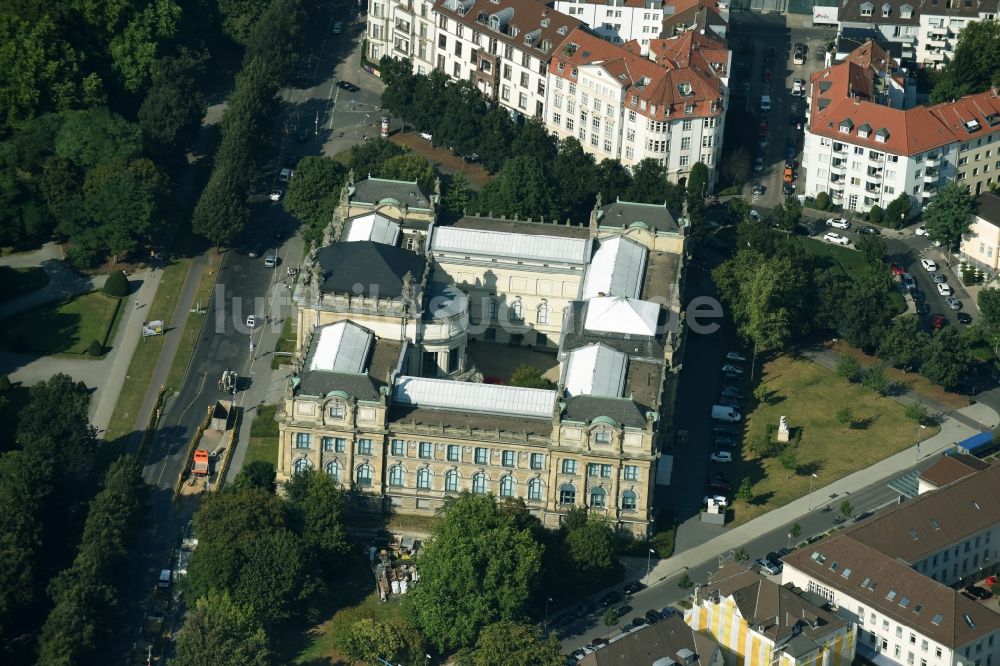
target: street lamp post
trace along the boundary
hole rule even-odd
[[[812,511],[812,499],[813,479],[817,478],[817,475],[815,473],[811,473],[809,483],[809,510]]]
[[[549,603],[552,601],[551,597],[546,597],[544,616],[544,621],[543,623],[546,628],[548,627],[548,621]]]
[[[651,563],[651,555],[655,553],[655,550],[650,548],[647,554],[647,570],[646,577],[648,577],[650,573]]]
[[[915,438],[916,452],[915,456],[918,461],[921,453],[920,448],[921,441],[920,440],[920,430],[927,428],[922,424],[918,424],[915,434]]]

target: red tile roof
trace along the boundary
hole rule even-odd
[[[1000,129],[1000,97],[995,90],[990,90],[981,93],[970,95],[954,101],[930,106],[929,110],[958,137],[960,141],[968,140],[989,131]]]
[[[920,478],[939,488],[972,474],[989,466],[988,464],[977,458],[964,454],[944,455],[921,474]]]

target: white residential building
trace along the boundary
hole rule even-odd
[[[730,65],[730,54],[721,43],[707,36],[691,31],[669,40],[654,40],[650,45],[653,61],[625,48],[609,43],[583,27],[573,32],[553,57],[549,70],[551,80],[549,101],[546,106],[545,122],[548,129],[560,137],[575,136],[596,159],[616,159],[631,167],[647,157],[659,160],[667,167],[668,178],[681,183],[696,162],[706,163],[713,178],[720,151],[724,127],[724,113],[728,99],[727,77]]]
[[[557,0],[554,4],[555,9],[581,21],[590,27],[594,32],[615,44],[622,44],[634,40],[640,44],[642,55],[647,55],[649,42],[660,36],[664,19],[667,15],[668,6],[661,0]]]
[[[366,31],[368,44],[367,57],[376,63],[384,54],[397,58],[412,58],[415,73],[428,74],[434,66],[435,42],[435,20],[433,16],[433,0],[370,0]]]
[[[916,46],[916,61],[918,65],[940,67],[947,63],[953,56],[961,32],[971,21],[996,20],[999,4],[997,0],[924,0],[919,7],[919,22]]]

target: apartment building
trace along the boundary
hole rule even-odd
[[[388,55],[395,58],[412,58],[415,73],[428,74],[435,66],[435,19],[433,15],[433,0],[371,0],[367,17],[366,35],[368,48],[366,56],[377,63],[383,55]]]
[[[973,21],[996,20],[999,3],[995,0],[922,0],[918,11],[919,21],[916,42],[916,62],[922,66],[943,67],[953,56],[961,31]]]
[[[651,227],[648,222],[667,226],[665,209],[622,202],[596,207],[589,227],[577,228],[542,222],[469,217],[447,224],[435,219],[427,227],[425,252],[400,248],[406,226],[419,227],[421,220],[406,221],[405,200],[413,184],[380,180],[373,185],[382,204],[376,212],[353,204],[358,191],[374,199],[366,181],[346,186],[324,244],[303,260],[302,279],[294,294],[299,308],[299,336],[295,365],[280,411],[279,479],[307,469],[324,469],[347,488],[358,489],[366,509],[432,515],[449,495],[465,490],[521,498],[546,526],[556,527],[567,510],[581,505],[639,536],[648,534],[659,439],[671,420],[662,407],[671,402],[673,359],[682,342],[679,292],[683,266],[683,230]],[[532,389],[484,382],[478,364],[505,355],[512,344],[547,349],[556,390]],[[667,250],[672,241],[681,252]]]
[[[648,665],[667,666],[672,663],[678,666],[725,666],[719,644],[706,635],[691,631],[680,615],[674,615],[664,621],[651,625],[642,625],[631,631],[614,636],[603,646],[579,660],[580,666],[619,666],[623,664],[642,666]]]
[[[997,181],[1000,159],[998,148],[1000,144],[1000,97],[995,89],[929,107],[930,111],[952,132],[958,145],[955,179],[968,187],[974,197],[990,189]]]
[[[654,40],[650,45],[650,55],[654,61],[626,48],[611,44],[585,28],[579,28],[572,33],[554,55],[549,68],[551,83],[545,121],[547,128],[559,137],[575,136],[584,148],[598,160],[611,158],[631,167],[646,158],[657,159],[666,166],[669,179],[682,183],[693,165],[699,161],[711,167],[718,163],[724,129],[724,113],[728,99],[728,75],[731,55],[720,42],[696,32],[688,32],[669,40]]]
[[[960,246],[960,254],[964,260],[994,274],[1000,270],[1000,196],[993,192],[984,192],[976,198],[976,209],[969,232],[963,236]]]
[[[1000,504],[995,491],[1000,478],[1000,467],[994,466],[958,476],[956,480],[918,496],[825,539],[785,556],[782,581],[828,599],[840,617],[855,624],[858,630],[857,652],[868,660],[887,665],[954,666],[961,664],[992,664],[1000,655],[1000,615],[994,607],[954,588],[982,579],[997,570],[997,540],[1000,534]]]
[[[715,0],[676,0],[665,6],[665,15],[662,26],[661,38],[668,38],[677,36],[686,31],[702,32],[719,40],[725,40],[727,36],[729,11],[726,2],[723,7]]]
[[[640,45],[642,54],[646,55],[650,41],[660,36],[667,6],[662,0],[556,0],[553,6],[556,10],[576,19],[590,27],[594,32],[610,42],[620,45],[634,40]]]
[[[714,574],[707,584],[697,589],[692,607],[684,615],[686,623],[697,632],[702,632],[720,644],[726,666],[850,666],[855,656],[855,631],[853,625],[828,610],[825,605],[814,604],[801,591],[783,587],[739,563],[728,561]]]

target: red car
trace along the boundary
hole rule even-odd
[[[893,263],[889,265],[893,275],[900,276],[904,275],[906,271],[903,267]]]
[[[945,317],[941,315],[933,315],[931,318],[931,324],[935,330],[939,330],[945,325],[946,321]]]
[[[773,74],[770,68],[765,68],[763,72],[763,82],[771,82],[773,78]]]

